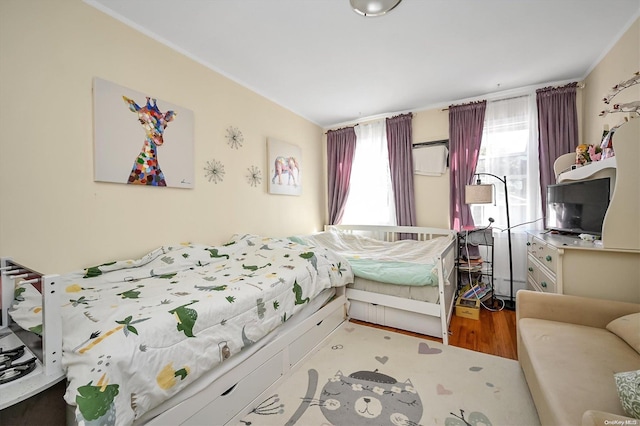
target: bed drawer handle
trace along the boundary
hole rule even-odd
[[[221,396],[225,396],[232,392],[236,387],[239,384],[237,383],[235,384],[221,394]]]

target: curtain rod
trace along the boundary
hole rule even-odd
[[[525,96],[527,96],[526,94],[524,95],[514,96],[505,98],[490,100],[492,102],[498,101],[502,101],[514,99]],[[583,82],[578,82],[575,88],[582,89],[585,87],[585,83]],[[441,109],[441,112],[447,111],[450,109],[448,108],[445,108]]]
[[[346,129],[353,127],[359,126],[359,123],[356,124],[352,126],[348,126],[336,129],[331,129],[324,132],[324,135],[326,135],[331,131],[338,131]]]
[[[352,126],[346,126],[341,128],[335,129],[331,129],[327,130],[324,134],[326,135],[329,131],[337,131],[360,125],[361,123],[366,124],[370,122],[393,119],[396,118],[408,115],[413,117],[413,112],[407,111],[408,112],[392,113],[397,115],[390,115],[392,116],[386,115],[385,117],[375,118],[371,118],[362,120],[361,122],[357,123]]]

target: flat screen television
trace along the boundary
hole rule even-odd
[[[577,234],[584,233],[588,234],[601,235],[604,219],[610,200],[610,178],[595,179],[550,185],[547,188],[546,229],[551,230]]]

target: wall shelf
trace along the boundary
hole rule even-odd
[[[569,181],[574,181],[587,179],[593,176],[600,171],[608,169],[617,169],[617,161],[615,156],[600,161],[592,162],[586,165],[559,174],[557,180],[558,183]]]

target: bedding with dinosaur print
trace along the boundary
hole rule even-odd
[[[68,385],[64,400],[76,407],[76,421],[80,424],[129,424],[181,390],[203,374],[263,337],[293,316],[325,288],[345,285],[353,281],[353,274],[345,259],[325,248],[298,244],[289,240],[237,234],[226,244],[219,246],[188,244],[162,247],[136,260],[109,262],[61,276],[63,333],[63,364],[66,369]]]

